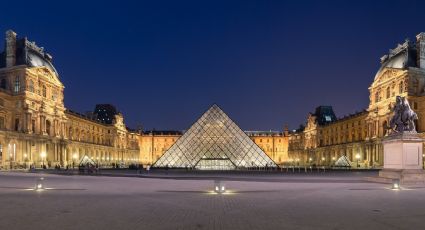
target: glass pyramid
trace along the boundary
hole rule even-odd
[[[276,167],[275,162],[270,158],[218,107],[215,104],[210,108],[175,142],[153,165],[153,167],[188,168],[192,168],[210,170],[228,170],[240,168],[257,167]]]

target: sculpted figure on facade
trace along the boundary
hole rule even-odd
[[[418,119],[418,117],[416,113],[411,109],[406,97],[397,96],[396,99],[396,103],[393,110],[394,114],[390,121],[390,127],[395,133],[408,132],[416,133],[416,130],[414,121]]]

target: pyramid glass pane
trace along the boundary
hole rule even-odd
[[[189,167],[204,170],[228,170],[247,167],[277,167],[274,161],[269,157],[216,105],[213,105],[210,109],[203,114],[184,134],[184,135],[177,140],[175,144],[164,153],[153,166],[158,167],[184,168]]]

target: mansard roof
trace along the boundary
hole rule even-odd
[[[385,68],[403,69],[407,69],[409,67],[417,67],[417,53],[416,44],[412,43],[407,39],[403,44],[399,44],[395,49],[390,49],[388,54],[381,57],[381,66],[375,76],[374,80],[376,80],[381,74]]]
[[[54,73],[59,77],[59,75],[52,63],[52,56],[46,52],[45,52],[43,47],[37,46],[35,42],[31,42],[26,37],[22,38],[16,38],[16,61],[15,65],[26,65],[29,67],[46,67]],[[6,67],[6,51],[3,51],[0,55],[0,68]]]
[[[325,124],[333,122],[337,120],[337,118],[333,110],[332,106],[319,106],[315,109],[315,113],[313,114],[316,118],[317,123],[320,125],[325,125]]]

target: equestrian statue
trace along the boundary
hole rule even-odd
[[[397,96],[396,99],[396,103],[393,109],[394,114],[390,121],[390,128],[393,132],[394,133],[404,133],[402,132],[416,133],[415,120],[419,119],[418,118],[417,114],[412,110],[408,102],[407,98],[399,96]]]

